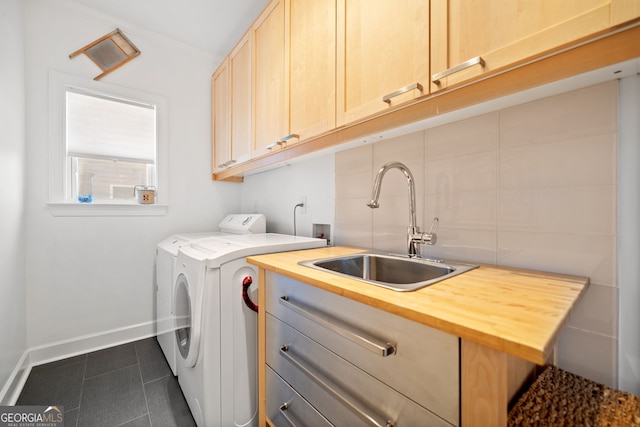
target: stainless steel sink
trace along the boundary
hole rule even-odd
[[[397,291],[413,291],[460,274],[479,266],[475,265],[447,262],[439,262],[416,258],[412,258],[371,253],[363,253],[301,262],[299,264],[320,270],[333,273]]]

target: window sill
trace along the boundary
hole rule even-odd
[[[169,205],[147,204],[123,204],[101,203],[82,204],[78,203],[48,203],[47,206],[54,217],[89,217],[132,216],[164,216],[168,210]]]

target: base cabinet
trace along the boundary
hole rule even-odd
[[[371,426],[458,426],[460,409],[460,342],[458,338],[431,328],[268,271],[265,286],[266,407],[266,415],[274,426],[302,425]]]

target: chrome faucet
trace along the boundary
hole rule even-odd
[[[410,170],[403,164],[399,162],[393,161],[386,164],[379,169],[375,178],[371,199],[366,205],[373,209],[380,207],[378,201],[380,194],[382,180],[384,175],[389,169],[396,168],[400,170],[405,176],[407,180],[409,188],[409,199],[410,221],[407,234],[407,246],[408,256],[411,258],[421,257],[417,245],[420,244],[434,245],[437,240],[437,236],[435,232],[439,222],[438,218],[435,217],[428,233],[420,232],[419,228],[416,224],[415,187],[414,178]]]

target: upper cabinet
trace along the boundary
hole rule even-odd
[[[290,10],[289,79],[290,119],[289,134],[299,135],[299,140],[305,140],[335,128],[336,94],[336,0],[290,0]]]
[[[259,17],[252,28],[253,56],[254,129],[252,155],[259,156],[277,148],[277,142],[289,134],[289,98],[288,83],[289,79],[288,66],[288,34],[286,30],[288,21],[288,0],[273,0]]]
[[[230,89],[231,107],[231,164],[240,163],[250,159],[253,133],[252,132],[253,127],[252,118],[252,68],[251,55],[252,55],[250,34],[248,32],[234,48],[229,56]]]
[[[246,34],[240,41],[230,54],[219,67],[213,75],[212,82],[213,164],[214,171],[222,170],[249,159],[251,154],[252,130],[251,113],[252,109],[251,72],[251,50],[249,34]]]
[[[468,106],[603,67],[640,57],[640,25],[640,0],[271,0],[213,76],[213,100],[214,180],[240,180],[244,173],[316,151],[322,150]]]
[[[229,85],[230,81],[229,72],[229,62],[226,58],[212,76],[212,124],[213,146],[213,171],[218,170],[230,165],[231,155],[231,149],[230,110],[231,106],[230,101]]]
[[[337,122],[339,126],[388,109],[394,106],[429,93],[429,0],[338,0],[337,19],[338,24],[337,65]]]
[[[335,128],[335,106],[336,8],[335,1],[299,0],[274,0],[253,25],[254,61],[254,138],[253,155],[258,156],[271,152]]]
[[[508,68],[573,42],[607,29],[619,23],[638,15],[639,2],[634,0],[480,0],[471,2],[463,0],[431,0],[431,32],[432,36],[431,59],[431,91],[435,92],[482,75]]]

